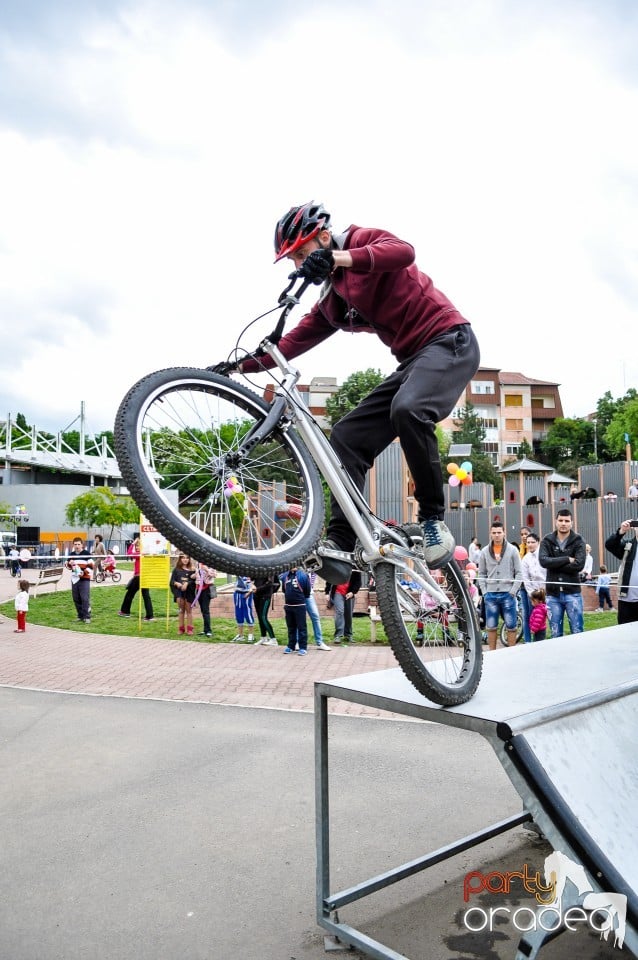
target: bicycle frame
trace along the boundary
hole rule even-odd
[[[263,423],[248,433],[238,452],[239,456],[261,441],[283,420],[292,423],[307,447],[314,461],[362,546],[361,558],[365,564],[373,566],[382,561],[390,562],[405,572],[441,606],[450,606],[450,600],[439,588],[426,566],[402,541],[398,534],[376,517],[335,453],[325,435],[309,412],[297,386],[301,374],[283,355],[276,344],[267,337],[259,346],[260,353],[269,355],[284,377],[276,389],[271,409]],[[356,567],[354,556],[346,552],[325,550],[325,555],[351,559]],[[390,542],[382,543],[382,534]],[[415,561],[420,569],[415,569]]]

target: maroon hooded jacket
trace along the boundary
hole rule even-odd
[[[343,238],[342,248],[350,251],[353,262],[352,268],[337,268],[330,278],[330,285],[319,300],[294,328],[281,339],[279,348],[287,359],[292,359],[306,352],[337,331],[375,333],[390,349],[400,363],[410,359],[424,346],[453,326],[467,323],[444,294],[435,288],[430,278],[420,271],[414,263],[414,248],[387,231],[351,226]],[[253,360],[242,361],[242,369],[248,373],[274,366],[271,357],[263,356],[259,363]]]

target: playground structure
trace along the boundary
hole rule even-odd
[[[290,502],[287,498],[285,481],[259,481],[256,493],[244,491],[235,483],[235,489],[230,488],[230,495],[212,504],[208,503],[189,514],[189,520],[198,528],[220,539],[231,537],[246,546],[256,548],[259,543],[268,547],[284,542],[286,531],[301,519],[303,508],[301,504]],[[237,506],[234,512],[231,507],[231,500]]]

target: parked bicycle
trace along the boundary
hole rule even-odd
[[[238,357],[269,355],[282,375],[270,403],[230,377],[238,363],[218,364],[214,371],[188,367],[169,368],[147,375],[130,389],[118,409],[114,431],[115,447],[124,482],[143,513],[169,541],[188,554],[220,570],[254,577],[280,572],[301,562],[309,569],[318,569],[321,557],[339,559],[375,576],[378,603],[384,629],[402,670],[420,692],[437,704],[452,705],[467,701],[477,690],[482,670],[481,632],[462,571],[454,560],[431,574],[424,559],[422,525],[388,526],[374,514],[334,452],[296,387],[300,374],[277,348],[289,315],[310,283],[306,280],[293,291],[298,279],[295,273],[274,310],[282,309],[276,327],[254,353]],[[324,522],[323,476],[358,539],[352,554],[320,545]],[[185,503],[194,505],[188,514]]]

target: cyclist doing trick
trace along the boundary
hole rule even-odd
[[[301,355],[336,332],[375,333],[391,350],[400,366],[334,426],[329,440],[358,488],[363,491],[366,475],[376,457],[398,436],[413,480],[423,531],[424,557],[431,569],[443,566],[454,556],[455,540],[444,522],[443,479],[435,430],[436,424],[447,417],[480,364],[479,346],[469,323],[416,265],[413,247],[387,231],[350,225],[341,235],[332,235],[330,215],[322,205],[313,202],[291,208],[277,223],[275,233],[276,262],[284,258],[292,260],[299,276],[323,286],[318,302],[279,343],[279,349],[288,360]],[[351,552],[355,547],[355,536],[333,497],[325,548]],[[319,574],[331,583],[342,583],[350,577],[350,563],[322,556]],[[242,372],[254,372],[274,366],[270,356],[247,360],[237,365]]]

